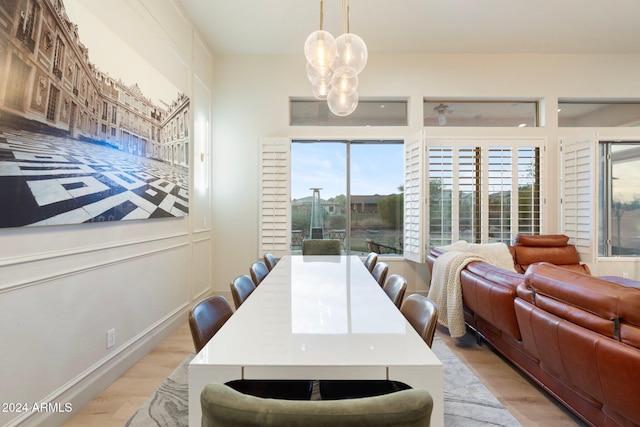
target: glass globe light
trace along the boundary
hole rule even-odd
[[[334,62],[336,55],[336,42],[332,35],[328,32],[323,30],[318,30],[309,35],[304,45],[304,49],[305,57],[312,67],[320,71],[324,69],[328,70]]]
[[[331,74],[331,69],[329,68],[316,69],[308,62],[307,61],[306,67],[306,71],[308,79],[312,84],[315,78],[322,77],[328,79],[330,78]]]
[[[368,51],[365,42],[357,35],[350,33],[345,33],[336,38],[337,54],[335,68],[343,66],[350,66],[354,68],[358,74],[363,70],[367,62],[368,56]]]
[[[327,96],[327,104],[330,111],[337,116],[346,116],[352,113],[356,108],[358,104],[358,99],[359,99],[357,91],[354,91],[350,93],[345,93],[340,91],[336,88],[332,87]]]
[[[331,86],[328,78],[323,76],[317,76],[312,82],[312,90],[314,97],[320,100],[325,100],[331,88]]]
[[[358,76],[356,71],[353,67],[347,66],[341,66],[335,70],[332,76],[331,81],[331,87],[335,87],[339,91],[346,94],[357,90],[358,85],[359,81]]]

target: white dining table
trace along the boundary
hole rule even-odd
[[[205,385],[212,382],[223,383],[237,379],[386,379],[404,382],[414,388],[429,390],[434,402],[431,425],[440,427],[444,426],[443,389],[443,365],[412,327],[374,279],[357,256],[284,256],[255,290],[201,351],[195,357],[189,365],[189,426],[201,425],[200,394]]]

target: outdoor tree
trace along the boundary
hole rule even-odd
[[[380,219],[388,226],[393,229],[397,229],[403,227],[404,215],[404,197],[403,192],[399,194],[392,194],[382,199],[378,202],[377,209]],[[402,191],[404,187],[400,186],[398,190]]]
[[[347,204],[346,200],[346,196],[343,194],[335,196],[329,199],[329,201],[337,204],[341,213],[345,213],[346,211],[346,204]]]

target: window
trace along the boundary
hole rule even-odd
[[[77,96],[78,94],[78,84],[79,80],[80,68],[78,64],[75,64],[75,72],[73,76],[73,94]]]
[[[558,104],[558,125],[561,127],[636,127],[640,126],[640,102],[633,102],[621,101],[617,102],[599,101],[566,101],[560,100]]]
[[[538,127],[538,101],[465,101],[439,100],[425,99],[423,104],[424,114],[424,126],[453,126],[476,127]]]
[[[600,169],[599,184],[599,234],[598,251],[600,256],[640,256],[640,192],[637,181],[638,171],[640,167],[640,142],[601,142],[599,146]]]
[[[371,251],[395,255],[402,254],[403,228],[403,145],[401,141],[295,141],[291,145],[291,253],[300,253],[303,239],[314,237],[341,239],[344,253],[364,254]]]
[[[35,47],[35,40],[34,35],[35,23],[39,11],[39,7],[34,0],[29,0],[26,5],[26,9],[20,11],[20,18],[16,36],[18,40],[22,41],[29,50],[33,52]]]
[[[53,70],[53,74],[60,79],[62,79],[63,58],[64,56],[64,45],[59,35],[56,39],[55,51],[54,52]]]
[[[428,247],[450,244],[458,240],[464,240],[475,243],[501,242],[509,244],[518,233],[537,234],[541,233],[541,141],[428,141],[426,152],[428,213]]]
[[[54,86],[50,85],[49,97],[48,102],[47,108],[47,112],[46,116],[48,120],[53,121],[56,119],[56,113],[59,94],[60,91]]]
[[[313,99],[290,99],[290,122],[292,126],[408,126],[408,100],[360,100],[356,109],[353,113],[347,116],[337,116],[330,112],[326,102]]]
[[[405,230],[404,257],[416,262],[424,262],[425,249],[434,246],[446,245],[463,239],[474,243],[509,242],[519,233],[537,234],[542,232],[543,196],[540,191],[544,176],[542,169],[545,139],[524,139],[520,138],[477,140],[471,139],[425,138],[425,130],[409,137],[405,142]]]
[[[517,233],[542,233],[542,194],[544,139],[465,140],[425,139],[423,131],[403,141],[291,141],[287,138],[262,138],[260,160],[260,251],[280,256],[301,251],[302,240],[316,233],[318,237],[342,239],[344,253],[364,254],[375,247],[381,253],[402,255],[407,259],[423,263],[424,249],[428,246],[448,244],[461,239],[479,243],[498,242],[510,243]]]

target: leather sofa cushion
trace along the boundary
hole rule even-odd
[[[640,425],[640,412],[637,407],[640,400],[640,371],[638,367],[640,363],[640,352],[636,349],[622,346],[610,340],[601,340],[598,344],[595,364],[599,366],[599,379],[604,394],[603,411],[613,418],[617,420],[620,425],[630,425],[629,421],[635,423],[634,425]]]
[[[634,287],[622,285],[596,277],[585,275],[546,263],[541,263],[536,265],[532,265],[524,276],[524,287],[517,290],[519,296],[527,301],[531,301],[559,317],[567,319],[583,327],[594,330],[604,335],[618,339],[636,347],[640,347],[640,290]],[[621,322],[618,326],[614,326],[614,321]]]
[[[556,264],[556,266],[565,269],[577,272],[583,274],[590,275],[591,273],[589,267],[585,264],[574,264],[560,265]]]
[[[637,349],[627,346],[587,329],[578,326],[571,322],[553,315],[538,307],[527,303],[520,299],[516,299],[515,304],[519,322],[522,328],[523,346],[540,357],[540,365],[547,374],[562,382],[566,387],[579,394],[594,407],[598,407],[611,418],[617,421],[606,425],[627,426],[638,425],[640,418],[640,412],[637,405],[640,398],[640,390],[637,386],[640,380],[640,370],[636,369],[640,361],[640,353]]]
[[[532,265],[524,276],[526,285],[534,290],[535,294],[541,294],[583,309],[606,319],[614,319],[619,317],[619,308],[624,299],[631,298],[635,300],[635,306],[640,308],[640,292],[636,291],[628,294],[623,292],[631,289],[599,278],[578,273],[564,269],[548,263],[541,263],[536,265]],[[580,284],[574,287],[573,284]]]
[[[520,332],[515,313],[513,302],[516,296],[516,287],[523,282],[523,275],[515,272],[495,267],[485,262],[470,262],[461,273],[461,283],[464,301],[465,305],[478,316],[484,319],[501,331],[511,336],[516,340],[520,340]]]
[[[525,246],[516,245],[514,248],[516,256],[515,257],[515,262],[523,266],[528,266],[535,263],[544,262],[560,265],[580,264],[580,260],[576,248],[572,245],[551,247]]]
[[[567,246],[569,239],[569,237],[565,235],[528,235],[520,234],[516,236],[514,243],[515,246],[544,247],[552,247]]]
[[[548,265],[541,264],[531,267],[525,278],[527,282],[518,286],[518,296],[524,297],[515,299],[515,308],[521,331],[523,347],[539,358],[541,368],[552,377],[559,380],[569,389],[579,394],[594,407],[599,407],[610,421],[606,425],[626,426],[640,425],[640,412],[637,405],[640,400],[640,372],[637,368],[640,361],[639,341],[632,343],[622,337],[619,342],[583,325],[602,324],[608,321],[613,329],[613,319],[609,320],[599,317],[585,309],[567,304],[554,298],[561,296],[565,300],[578,298],[581,291],[590,302],[595,291],[591,285],[596,285],[617,293],[619,303],[628,302],[635,305],[637,312],[639,301],[632,295],[640,294],[640,290],[625,287],[593,277],[582,275]],[[621,336],[624,328],[637,332],[639,327],[624,322],[621,326]],[[610,299],[604,299],[603,304],[615,312]],[[532,294],[536,305],[531,304]],[[575,294],[571,296],[571,290],[575,290]]]

